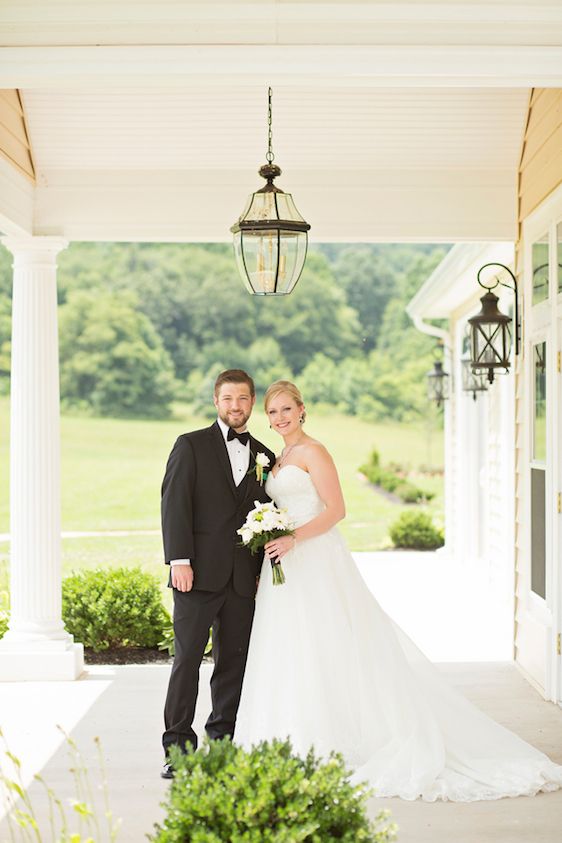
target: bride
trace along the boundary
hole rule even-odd
[[[304,432],[305,408],[299,389],[287,380],[271,384],[264,399],[270,426],[283,437],[285,445],[268,476],[265,490],[278,506],[287,509],[295,529],[293,534],[275,539],[266,546],[268,553],[282,558],[286,584],[273,587],[268,560],[260,581],[235,738],[244,747],[265,739],[290,737],[294,750],[304,755],[312,744],[323,757],[333,750],[341,752],[354,771],[353,782],[368,781],[378,797],[397,796],[406,799],[469,801],[529,795],[562,787],[562,767],[481,712],[451,687],[399,627],[385,613],[368,590],[335,524],[344,517],[345,507],[336,469],[326,448]]]

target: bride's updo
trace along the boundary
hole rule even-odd
[[[264,398],[264,408],[266,411],[271,400],[272,400],[280,394],[285,393],[292,397],[299,408],[305,407],[301,392],[296,385],[289,381],[285,380],[278,380],[271,384],[266,391]],[[302,421],[304,422],[306,415],[306,411],[303,409],[301,415]]]

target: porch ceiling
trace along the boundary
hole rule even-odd
[[[279,185],[293,194],[317,241],[468,240],[515,239],[516,175],[530,86],[562,84],[562,7],[502,1],[490,5],[472,2],[422,3],[161,2],[61,0],[49,4],[0,2],[0,88],[20,88],[38,177],[34,187],[0,161],[0,228],[10,233],[60,234],[71,239],[206,241],[229,239],[229,228],[242,209],[247,194],[261,184],[256,172],[264,161],[266,142],[266,88],[274,86],[274,152],[283,172]]]

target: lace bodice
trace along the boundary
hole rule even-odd
[[[309,473],[295,464],[288,464],[280,468],[276,476],[269,474],[266,483],[266,491],[279,507],[287,510],[291,520],[296,527],[306,523],[314,518],[325,509],[325,505],[318,494]]]

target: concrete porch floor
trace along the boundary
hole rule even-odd
[[[26,760],[35,756],[38,769],[63,802],[75,796],[68,751],[54,725],[62,724],[80,746],[95,789],[100,780],[93,737],[101,737],[107,772],[110,804],[115,816],[123,818],[118,840],[122,843],[140,843],[162,816],[160,805],[168,784],[159,778],[161,755],[159,742],[162,702],[170,668],[159,665],[93,668],[78,683],[13,683],[2,687],[2,721],[12,751]],[[397,799],[371,799],[369,806],[373,816],[383,807],[388,807],[399,826],[399,843],[531,843],[558,843],[562,838],[562,791],[532,797],[466,804],[407,802]],[[444,664],[440,666],[447,678],[489,714],[562,764],[562,710],[542,700],[510,663],[489,663],[483,664]],[[196,729],[201,733],[209,708],[208,682],[211,665],[202,666],[200,698],[196,718]],[[33,782],[29,790],[39,817],[46,818],[46,802],[40,786]],[[0,826],[0,842],[7,843],[10,839],[5,820]],[[34,771],[28,760],[23,775],[29,781]],[[37,753],[40,743],[47,758],[41,764]]]
[[[94,789],[100,783],[94,737],[101,738],[107,773],[110,804],[115,816],[122,817],[119,843],[140,843],[162,816],[161,803],[168,784],[158,777],[161,764],[160,734],[163,703],[170,667],[159,665],[90,668],[78,682],[6,683],[0,686],[0,723],[12,752],[23,760],[22,777],[29,784],[38,770],[63,802],[75,796],[69,755],[55,724],[59,724],[76,740],[90,772]],[[497,624],[498,612],[484,612],[487,601],[485,584],[470,576],[471,588],[468,592],[466,576],[448,560],[435,554],[369,554],[357,559],[366,580],[385,607],[439,666],[450,682],[495,719],[562,764],[562,709],[541,699],[510,662],[502,660],[505,647],[505,629]],[[399,826],[399,843],[560,843],[562,839],[562,791],[533,797],[466,804],[410,802],[372,799],[369,806],[373,816],[383,807],[388,807]],[[195,726],[200,734],[210,706],[208,682],[212,665],[203,665]],[[29,790],[39,817],[46,817],[46,801],[38,784],[32,783]],[[475,637],[473,614],[467,605],[474,599],[480,600],[479,631]],[[0,843],[8,843],[10,838],[5,819],[0,824]],[[452,661],[456,654],[464,661]],[[405,576],[409,585],[405,595]]]

